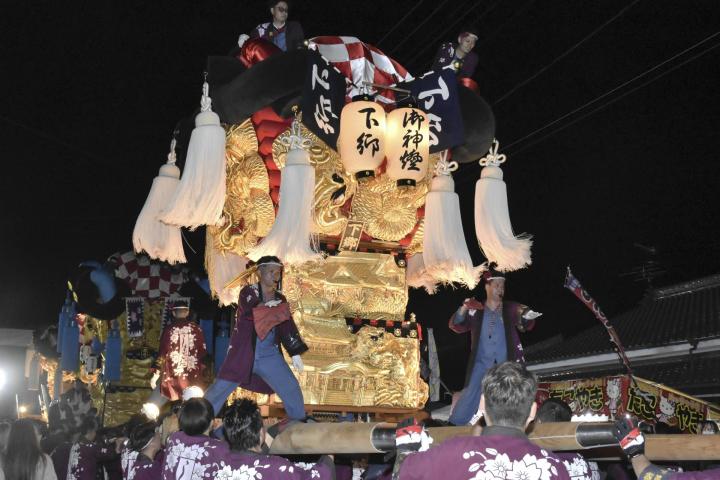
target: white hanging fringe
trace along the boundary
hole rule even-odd
[[[158,176],[154,178],[150,191],[136,222],[133,233],[133,244],[135,252],[139,253],[145,251],[151,258],[172,263],[185,263],[186,259],[183,248],[180,227],[164,224],[158,218],[161,211],[165,208],[177,189],[181,172],[175,164],[175,146],[177,140],[173,139],[171,143],[171,150],[166,164],[161,167]]]
[[[460,212],[459,198],[454,189],[454,183],[451,172],[457,169],[457,162],[447,162],[445,153],[436,168],[436,175],[431,182],[431,191],[427,194],[425,208],[425,226],[423,244],[423,259],[427,273],[438,282],[445,284],[452,284],[457,283],[472,289],[476,286],[484,267],[474,267],[465,239]]]
[[[321,256],[311,245],[311,235],[312,215],[315,185],[315,171],[309,160],[309,140],[302,137],[298,119],[293,120],[292,133],[287,140],[288,150],[285,166],[281,172],[278,212],[270,232],[247,254],[251,259],[256,260],[263,256],[272,255],[279,257],[285,264],[301,264],[306,262],[319,260]]]
[[[481,177],[476,184],[475,203],[475,225],[476,235],[481,249],[489,262],[498,264],[496,269],[502,271],[512,271],[521,269],[531,264],[531,236],[527,234],[515,235],[510,221],[506,187],[503,177],[503,173],[499,166],[506,160],[506,156],[497,154],[499,143],[495,140],[488,155],[480,160],[480,165],[484,167],[481,173]]]
[[[211,109],[211,99],[208,95],[209,86],[206,81],[203,85],[203,95],[201,101],[201,111],[195,118],[196,125],[191,135],[183,173],[179,187],[167,208],[161,215],[161,221],[172,225],[183,226],[193,230],[202,225],[217,225],[220,221],[225,200],[226,186],[225,143],[225,131],[220,125],[219,117]]]
[[[212,237],[208,233],[206,237],[205,266],[208,273],[209,282],[212,295],[218,298],[220,305],[225,306],[236,304],[238,300],[239,293],[243,285],[239,285],[234,288],[227,288],[226,286],[246,270],[248,259],[233,252],[224,252],[215,248]]]
[[[425,267],[424,261],[422,253],[417,253],[407,258],[406,277],[406,282],[409,287],[416,288],[423,288],[431,295],[437,292],[437,281],[429,275]]]

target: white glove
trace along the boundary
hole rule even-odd
[[[533,320],[543,315],[541,314],[543,313],[532,311],[534,310],[528,309],[527,311],[523,313],[522,317],[526,320]]]
[[[264,305],[270,307],[274,307],[280,304],[281,302],[281,300],[277,299],[266,301]]]
[[[238,42],[238,46],[241,47],[243,46],[246,41],[250,38],[247,34],[241,34],[239,37]]]
[[[295,369],[297,372],[302,373],[304,369],[304,365],[300,356],[301,355],[294,355],[292,358],[292,362]]]
[[[160,377],[160,375],[159,371],[155,371],[150,381],[150,385],[153,390],[157,388],[157,383]]]

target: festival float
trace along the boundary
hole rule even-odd
[[[206,368],[203,388],[223,361],[240,287],[253,279],[247,263],[264,255],[276,255],[285,265],[282,288],[309,351],[303,357],[305,368],[296,374],[309,412],[360,413],[370,418],[393,420],[420,410],[428,399],[428,386],[419,374],[422,328],[408,308],[408,288],[424,288],[432,294],[439,285],[475,286],[487,264],[474,265],[466,244],[452,174],[462,164],[478,160],[482,168],[475,195],[475,233],[484,256],[501,271],[514,271],[530,265],[530,237],[512,232],[501,165],[505,160],[494,137],[494,117],[472,80],[458,77],[452,66],[416,78],[380,50],[353,37],[317,37],[308,41],[306,49],[284,52],[260,38],[246,41],[235,57],[209,57],[194,129],[181,126],[173,135],[167,160],[154,180],[132,236],[135,251],[115,254],[106,263],[84,262],[69,283],[70,289],[58,323],[57,349],[61,361],[43,357],[40,366],[48,372],[49,391],[77,377],[89,385],[93,402],[107,424],[118,424],[139,411],[149,394],[163,331],[176,305],[188,305],[197,312],[214,368]],[[716,410],[678,392],[641,380],[642,388],[625,377],[542,385],[537,398],[562,397],[578,414],[590,412],[614,417],[626,412],[644,416],[649,392],[659,392],[653,407],[661,408],[663,398],[688,404],[688,418],[712,418]],[[187,268],[181,230],[205,227],[205,282]],[[232,396],[252,396],[267,416],[282,417],[282,405],[278,398],[239,389]]]

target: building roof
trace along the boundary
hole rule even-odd
[[[694,344],[699,341],[720,337],[720,274],[654,290],[636,308],[610,319],[610,323],[614,326],[626,350],[644,349],[683,343]],[[529,365],[564,359],[581,357],[613,352],[614,348],[604,327],[599,323],[595,326],[573,337],[526,348],[525,355]]]
[[[695,395],[710,401],[720,401],[720,352],[694,354],[673,358],[664,362],[660,361],[647,362],[633,365],[634,375],[663,384],[691,395]],[[601,377],[626,373],[618,360],[616,365],[596,368],[589,372],[587,370],[570,368],[562,371],[539,374],[540,381],[547,382],[554,382],[592,377]]]

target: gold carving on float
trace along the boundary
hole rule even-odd
[[[230,251],[242,255],[257,244],[258,239],[268,234],[275,218],[275,211],[269,192],[269,177],[264,163],[258,152],[258,142],[250,119],[241,124],[228,127],[226,134],[226,200],[224,205],[222,227],[208,227],[208,241],[212,240],[219,251]]]
[[[310,162],[315,168],[316,183],[314,197],[313,233],[328,235],[340,235],[347,220],[347,214],[341,210],[347,199],[351,198],[357,189],[357,183],[355,179],[344,172],[339,154],[301,124],[301,132],[304,137],[310,139],[311,145],[309,150],[310,156]],[[284,169],[286,155],[289,149],[287,140],[290,135],[290,128],[276,137],[273,143],[273,158],[278,168]]]
[[[400,338],[381,328],[366,326],[353,335],[346,324],[345,317],[403,321],[408,298],[404,270],[397,266],[391,254],[342,252],[335,256],[329,257],[322,263],[305,266],[301,269],[288,268],[283,281],[284,291],[294,312],[293,316],[310,351],[303,355],[305,370],[297,375],[307,404],[410,408],[421,408],[427,398],[428,388],[419,373],[419,341],[415,338]]]

